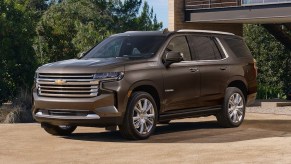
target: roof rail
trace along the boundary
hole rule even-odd
[[[176,31],[179,32],[189,32],[204,33],[209,33],[218,34],[231,35],[235,35],[235,34],[227,32],[218,31],[206,30],[197,30],[187,29],[183,29],[181,30]]]
[[[123,33],[129,33],[142,32],[162,32],[160,31],[127,31]]]
[[[141,32],[139,31],[127,31],[123,33],[130,33],[137,32]]]

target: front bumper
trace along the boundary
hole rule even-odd
[[[122,122],[122,113],[118,111],[115,105],[114,93],[105,93],[93,98],[64,98],[44,97],[38,96],[36,92],[33,93],[34,101],[33,116],[37,122],[44,123],[48,123],[54,125],[65,125],[88,126],[98,126],[103,127],[107,126],[120,125]],[[83,114],[79,115],[78,112]]]

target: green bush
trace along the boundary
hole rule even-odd
[[[291,55],[290,51],[279,42],[271,35],[260,25],[244,25],[244,37],[248,46],[257,62],[258,70],[258,98],[263,99],[281,98],[285,98],[285,96],[290,86],[291,78]]]

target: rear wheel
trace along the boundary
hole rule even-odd
[[[219,124],[223,127],[229,127],[227,128],[234,127],[238,127],[243,122],[245,114],[245,98],[241,90],[235,87],[230,87],[226,89],[226,91],[224,101],[222,108],[222,109],[216,116],[217,119]]]
[[[123,136],[124,137],[128,139],[145,139],[149,137],[154,131],[156,127],[157,119],[157,107],[155,102],[153,98],[149,93],[143,92],[134,92],[131,97],[129,101],[123,124],[119,126],[120,131]]]
[[[47,133],[54,135],[61,136],[66,136],[71,134],[77,127],[78,126],[62,125],[53,125],[45,123],[42,123],[41,125]]]

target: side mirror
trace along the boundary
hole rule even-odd
[[[183,58],[182,53],[174,51],[171,51],[167,53],[164,60],[164,63],[166,67],[169,67],[171,64],[176,63],[183,61]]]
[[[82,52],[78,54],[78,59],[80,59],[85,56],[86,52]]]

